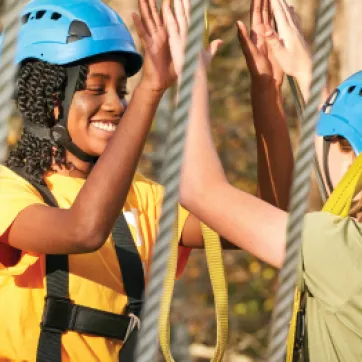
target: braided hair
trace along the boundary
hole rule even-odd
[[[41,61],[26,62],[20,69],[17,81],[16,104],[25,122],[30,122],[43,127],[51,128],[57,123],[54,114],[54,108],[64,100],[67,81],[66,67],[57,65]],[[36,136],[24,129],[17,146],[11,151],[5,164],[10,168],[14,167],[23,168],[32,180],[44,184],[43,178],[46,173],[53,170],[51,165],[54,163],[60,166],[67,166],[64,147],[51,140],[46,139],[42,139]],[[76,87],[76,91],[85,89],[86,80],[88,71],[88,66],[82,64]]]

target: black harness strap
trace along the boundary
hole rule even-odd
[[[132,362],[135,348],[137,332],[139,328],[139,317],[142,306],[142,300],[144,289],[144,274],[141,260],[136,246],[122,211],[112,231],[113,238],[123,280],[124,288],[128,298],[128,302],[124,316],[75,304],[69,298],[69,266],[68,255],[46,255],[46,275],[47,295],[45,301],[37,354],[37,362],[61,362],[61,338],[63,333],[69,330],[109,338],[115,338],[124,341],[124,345],[120,353],[120,361],[125,362]],[[48,186],[33,182],[23,169],[13,168],[12,170],[32,184],[38,191],[49,206],[59,207]]]
[[[119,357],[119,361],[133,362],[139,328],[139,319],[143,301],[143,293],[145,288],[143,268],[139,255],[132,236],[126,221],[122,213],[121,213],[123,217],[119,217],[113,228],[112,235],[115,243],[115,247],[118,258],[124,284],[124,288],[128,298],[128,303],[125,311],[126,315],[134,315],[135,319],[138,323],[138,328],[133,328],[127,343],[121,349]]]

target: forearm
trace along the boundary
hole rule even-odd
[[[87,179],[87,180],[72,206],[72,211],[77,222],[78,228],[92,229],[95,239],[97,244],[106,240],[126,200],[147,136],[159,102],[162,96],[162,92],[152,92],[139,85],[135,90],[133,97],[114,135],[109,142],[104,152],[99,159]]]
[[[187,209],[194,202],[198,194],[212,187],[212,183],[222,180],[226,180],[224,172],[214,145],[210,129],[209,100],[206,70],[204,66],[200,65],[197,71],[193,92],[192,105],[190,113],[190,118],[188,127],[183,166],[180,193],[181,201]]]
[[[287,210],[289,199],[289,192],[291,184],[293,165],[293,156],[288,129],[282,105],[280,89],[273,84],[267,85],[257,84],[253,83],[251,89],[252,97],[252,105],[257,144],[258,170],[258,185],[260,196],[262,199],[284,210]]]

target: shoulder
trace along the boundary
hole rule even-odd
[[[325,241],[330,246],[334,244],[339,245],[344,244],[351,246],[356,242],[360,243],[362,234],[362,224],[353,218],[349,217],[342,217],[326,212],[314,212],[306,215],[304,222],[303,237],[303,244],[312,247],[324,244]]]
[[[26,180],[7,167],[0,164],[0,194],[10,193],[14,191],[29,193],[40,196],[36,189]]]
[[[334,308],[341,306],[362,283],[362,231],[362,224],[349,217],[344,218],[325,212],[317,212],[306,215],[305,220],[303,234],[302,254],[304,265],[304,272],[307,284],[313,295]]]
[[[33,204],[45,204],[41,196],[35,188],[27,181],[15,173],[5,166],[0,166],[0,235],[3,235],[4,233],[12,223],[20,211]]]

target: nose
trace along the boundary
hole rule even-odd
[[[107,92],[106,97],[102,105],[102,109],[107,112],[112,113],[117,116],[121,116],[125,111],[127,107],[128,104],[126,99],[125,98],[121,98],[118,93],[114,91],[111,92]]]

